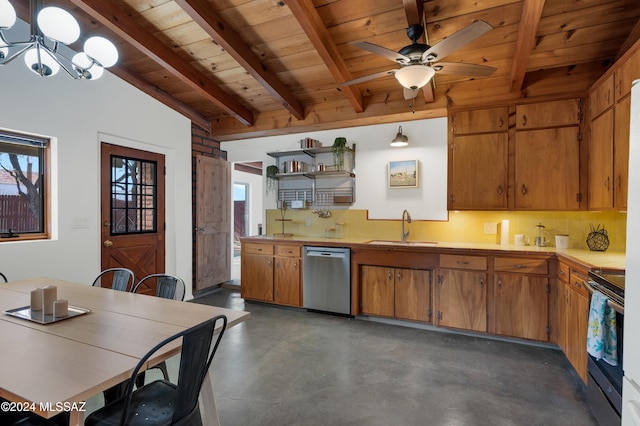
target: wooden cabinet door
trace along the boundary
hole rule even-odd
[[[568,285],[564,282],[560,281],[558,282],[557,315],[557,331],[558,345],[566,356],[568,352],[567,338],[568,316]]]
[[[591,93],[589,97],[590,101],[590,114],[592,119],[598,116],[605,110],[613,105],[614,101],[614,76],[612,75],[596,87]]]
[[[404,269],[395,268],[395,317],[401,319],[426,322],[430,322],[431,302],[430,279],[430,271],[426,270]]]
[[[579,154],[578,127],[561,127],[563,128],[523,131],[516,132],[515,151],[515,207],[519,209],[542,210],[578,210],[580,206],[579,195]]]
[[[241,268],[242,272],[241,289],[241,297],[250,299],[273,302],[273,256],[247,254],[243,253],[241,257]]]
[[[591,136],[589,140],[589,171],[588,176],[589,199],[588,204],[590,209],[611,208],[613,205],[613,184],[612,180],[613,168],[613,145],[614,137],[613,126],[614,110],[609,110],[604,113],[592,121],[591,126]]]
[[[298,306],[302,306],[301,291],[301,263],[300,258],[288,257],[275,257],[274,282],[274,302],[285,305]]]
[[[495,108],[490,108],[462,111],[455,112],[451,114],[449,119],[452,133],[458,135],[463,134],[507,131],[508,127],[508,107],[497,107]]]
[[[487,331],[487,304],[486,273],[479,272],[439,269],[434,295],[437,312],[437,325],[485,332]]]
[[[495,333],[498,334],[542,341],[548,341],[549,307],[548,278],[521,274],[513,274],[495,273],[494,294],[495,318]]]
[[[527,129],[531,129],[556,126],[568,126],[577,125],[580,121],[580,98],[535,103],[516,105],[516,130]]]
[[[618,101],[631,92],[632,82],[640,76],[640,54],[636,52],[635,54],[628,58],[615,73],[616,101]]]
[[[362,267],[362,313],[370,315],[390,317],[394,317],[394,268],[382,267],[366,265]]]
[[[615,117],[614,136],[614,150],[613,154],[614,158],[613,166],[614,174],[613,186],[614,192],[614,207],[619,208],[626,209],[627,205],[628,171],[629,146],[630,134],[630,120],[631,98],[627,97],[616,104],[614,112]]]
[[[490,133],[481,135],[459,136],[454,136],[450,144],[449,159],[448,186],[449,191],[448,204],[448,210],[467,209],[507,209],[508,168],[508,133]]]
[[[567,356],[569,360],[582,380],[586,383],[587,379],[587,356],[586,346],[589,308],[589,299],[572,288],[568,288],[568,308],[567,316],[568,320],[567,325],[567,345],[568,349]]]

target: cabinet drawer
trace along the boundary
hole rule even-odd
[[[570,275],[570,266],[560,262],[559,266],[558,275],[558,279],[563,282],[568,283],[569,283]]]
[[[300,257],[301,255],[301,248],[300,246],[290,245],[276,245],[275,247],[275,251],[276,255],[280,256],[295,257]]]
[[[539,274],[548,274],[548,260],[542,259],[516,258],[496,257],[494,267],[495,271],[514,273]]]
[[[570,279],[569,283],[572,289],[582,295],[588,298],[589,296],[589,292],[585,285],[588,280],[586,273],[581,273],[583,272],[572,268],[569,275]]]
[[[487,257],[475,256],[447,255],[440,255],[440,267],[449,268],[463,269],[470,270],[487,270]]]
[[[242,243],[242,252],[248,254],[256,254],[273,255],[273,245],[269,244],[251,243]]]

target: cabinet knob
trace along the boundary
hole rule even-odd
[[[501,118],[500,118],[498,123],[498,127],[501,128],[503,127],[504,123],[503,119]]]
[[[390,270],[388,273],[388,280],[392,280],[393,276],[392,277],[392,273]]]
[[[502,281],[500,278],[498,281],[498,288],[501,289],[502,287]]]
[[[397,281],[400,281],[401,279],[401,274],[399,271],[396,276]]]
[[[497,193],[500,195],[504,194],[503,193],[503,189],[502,185],[499,185],[497,189]]]
[[[523,115],[522,118],[522,125],[525,126],[526,126],[527,122],[527,118],[526,115]]]
[[[522,195],[526,195],[528,191],[527,187],[523,184],[521,188],[521,191]]]

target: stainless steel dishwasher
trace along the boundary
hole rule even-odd
[[[347,315],[351,315],[350,260],[350,248],[345,248],[305,246],[303,254],[303,307],[310,310]]]

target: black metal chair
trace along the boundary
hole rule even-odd
[[[184,301],[186,286],[183,280],[176,276],[168,274],[152,274],[144,277],[136,284],[132,291],[134,293],[140,293],[153,288],[153,284],[155,283],[155,296],[163,298]]]
[[[2,278],[6,284],[8,281],[7,277],[2,273],[0,271],[0,278]]]
[[[96,278],[93,283],[93,286],[110,288],[119,291],[130,291],[133,287],[135,283],[135,277],[134,272],[126,268],[118,267],[120,268],[111,268],[103,270]]]
[[[139,425],[203,425],[198,400],[202,385],[227,325],[227,316],[221,315],[165,339],[144,355],[134,369],[123,397],[91,413],[85,420],[85,426],[108,425],[134,426]],[[165,380],[157,380],[134,391],[133,385],[138,374],[147,362],[161,347],[182,337],[182,347],[177,385]],[[218,334],[214,343],[214,334],[217,330]]]
[[[158,297],[183,301],[186,289],[184,281],[180,278],[176,276],[168,274],[151,274],[141,279],[132,290],[133,293],[139,293],[153,288],[155,282],[155,295]],[[153,367],[161,370],[165,380],[170,380],[166,364],[164,361]],[[141,388],[144,384],[145,375],[143,371],[137,378],[136,385]]]

